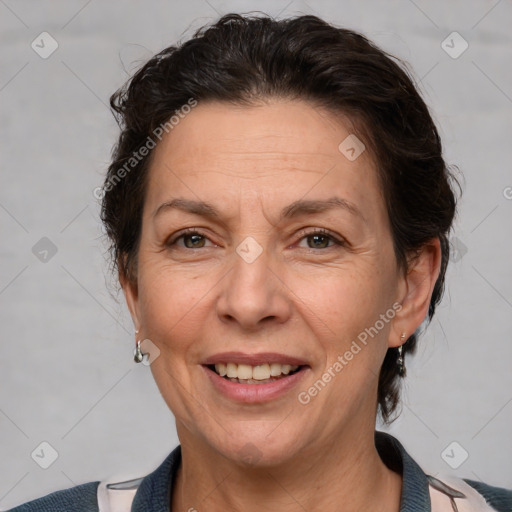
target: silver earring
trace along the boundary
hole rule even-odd
[[[398,356],[397,361],[398,369],[398,373],[400,377],[405,377],[406,373],[406,372],[403,355],[403,345],[398,346]],[[401,333],[401,340],[403,341],[405,337],[405,333]]]
[[[141,342],[139,341],[137,341],[137,345],[135,350],[134,351],[134,359],[135,363],[141,363],[143,360],[144,359],[144,355],[141,350],[140,346]]]

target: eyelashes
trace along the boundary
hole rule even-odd
[[[327,229],[321,228],[310,230],[301,230],[297,243],[305,239],[316,237],[326,240],[333,244],[326,247],[306,247],[305,249],[314,251],[330,249],[337,246],[345,247],[349,244],[342,238],[339,238]],[[165,244],[168,248],[173,248],[177,246],[181,249],[188,250],[196,250],[206,248],[207,246],[188,247],[184,246],[178,246],[177,243],[180,240],[194,239],[207,240],[211,241],[206,234],[197,228],[188,228],[179,232],[168,240]]]
[[[331,241],[334,244],[326,248],[334,247],[335,246],[340,246],[344,247],[347,245],[345,240],[339,238],[330,232],[330,231],[323,228],[319,228],[312,231],[301,231],[299,240],[307,239],[311,237],[317,236]],[[322,250],[324,248],[314,248],[316,247],[310,248],[307,249],[318,249]]]

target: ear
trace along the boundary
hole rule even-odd
[[[398,300],[403,307],[396,313],[393,324],[394,335],[390,335],[388,343],[389,347],[397,347],[403,344],[404,340],[399,337],[405,332],[406,338],[410,337],[427,316],[433,289],[440,273],[442,254],[439,237],[436,237],[425,244],[410,262],[410,267],[406,275],[400,277]]]
[[[136,279],[130,279],[125,273],[119,272],[119,281],[123,290],[124,296],[136,330],[137,332],[141,327],[140,317],[138,295],[138,288]]]

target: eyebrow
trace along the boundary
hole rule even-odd
[[[341,209],[346,211],[366,222],[365,218],[359,209],[352,203],[342,198],[334,196],[326,200],[298,200],[283,208],[280,215],[279,221],[295,218],[303,215],[320,213],[334,209]],[[167,211],[174,209],[180,210],[188,213],[208,218],[217,219],[221,218],[219,211],[210,203],[180,198],[176,198],[159,205],[153,213],[153,218]]]

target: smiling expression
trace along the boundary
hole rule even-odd
[[[131,312],[144,338],[150,339],[161,351],[150,367],[163,397],[175,416],[180,439],[190,438],[236,460],[248,445],[256,447],[261,459],[271,463],[283,461],[310,445],[328,442],[348,429],[373,428],[376,410],[378,374],[391,338],[397,338],[391,319],[307,406],[297,400],[298,394],[312,386],[364,330],[369,327],[401,297],[404,288],[396,262],[387,212],[369,150],[351,162],[337,147],[352,133],[349,123],[306,102],[277,100],[251,107],[212,102],[199,104],[154,148],[144,206],[136,283],[124,287]],[[297,373],[266,384],[240,384],[215,374],[213,363],[242,363],[250,368],[272,363],[299,365]]]

